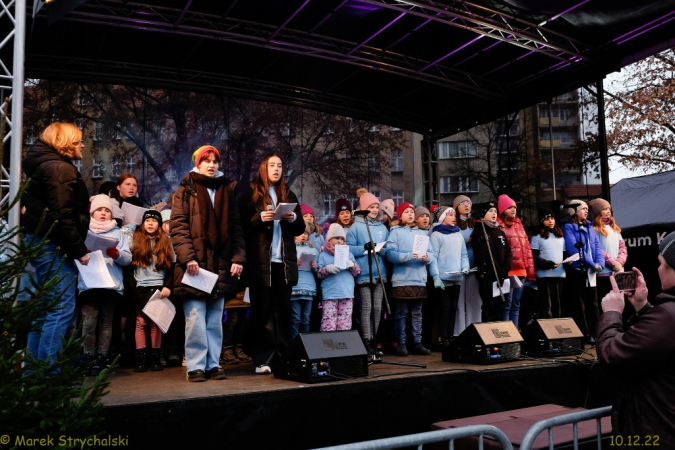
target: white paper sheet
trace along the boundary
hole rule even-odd
[[[277,205],[273,219],[276,220],[281,220],[284,215],[294,212],[295,209],[297,205],[297,203],[281,203]]]
[[[304,252],[300,254],[298,258],[302,261],[302,264],[297,268],[300,270],[307,271],[312,271],[311,262],[316,260],[317,255],[314,253],[310,253]]]
[[[588,278],[590,287],[596,287],[597,285],[596,273],[594,269],[588,269]]]
[[[565,259],[560,263],[563,264],[570,262],[576,261],[580,259],[580,257],[579,253],[575,253],[575,254]]]
[[[218,275],[214,273],[208,271],[202,268],[200,268],[197,276],[190,276],[186,271],[181,281],[181,283],[195,288],[199,290],[210,294],[212,292],[215,285],[218,279]]]
[[[429,236],[423,235],[415,235],[413,244],[413,248],[412,253],[417,254],[419,259],[420,258],[428,253],[427,252],[429,241]]]
[[[513,275],[509,277],[509,278],[514,289],[515,289],[519,288],[523,286],[523,284],[519,278],[518,276]]]
[[[347,268],[347,262],[349,259],[349,246],[345,245],[336,245],[335,248],[334,261],[334,265],[338,266],[339,268],[343,270]]]
[[[160,298],[160,290],[156,290],[151,297],[142,311],[161,329],[164,334],[166,334],[176,313],[175,307],[168,298]]]
[[[92,252],[99,250],[103,253],[110,247],[116,247],[120,241],[118,239],[111,237],[93,233],[88,230],[87,237],[85,240],[85,244],[87,249]]]
[[[250,292],[248,287],[246,287],[245,290],[243,301],[250,304],[251,300],[250,299]]]
[[[147,209],[130,204],[131,203],[123,202],[121,209],[124,213],[124,223],[134,223],[138,225],[142,225],[142,219],[143,215]]]
[[[78,260],[74,260],[81,277],[86,286],[91,289],[98,288],[111,288],[115,287],[115,283],[110,274],[106,266],[105,258],[100,250],[88,254],[90,258],[89,262],[86,266],[81,264]]]
[[[502,286],[501,293],[508,294],[509,294],[510,290],[510,281],[507,277],[502,283]],[[493,297],[497,297],[500,296],[500,292],[499,287],[497,282],[495,281],[493,284]]]
[[[378,243],[376,244],[375,249],[375,253],[379,253],[386,244],[389,241],[384,241],[380,243]],[[368,251],[364,251],[363,255],[367,255],[368,253]]]

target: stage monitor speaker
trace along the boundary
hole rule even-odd
[[[475,323],[466,328],[451,344],[448,348],[443,351],[443,361],[476,364],[492,364],[514,360],[521,356],[520,342],[524,341],[512,321],[497,322]]]
[[[368,358],[366,350],[358,332],[354,330],[316,333],[300,333],[291,343],[274,372],[275,376],[279,378],[307,383],[316,383],[368,376]]]
[[[555,356],[576,355],[581,353],[585,350],[584,341],[584,336],[572,318],[557,318],[553,319],[536,319],[523,333],[524,340],[523,351],[527,354],[533,356]]]

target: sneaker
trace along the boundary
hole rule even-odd
[[[255,368],[255,373],[258,374],[270,374],[272,373],[271,369],[268,365],[262,364],[264,365],[260,365]]]
[[[236,357],[237,357],[240,362],[248,362],[253,361],[251,357],[244,353],[243,349],[239,348],[237,348],[235,352]]]
[[[233,348],[229,347],[230,348],[223,348],[221,354],[220,358],[220,362],[227,365],[236,364],[240,362],[239,358],[235,355]]]
[[[206,371],[205,375],[207,379],[217,380],[221,380],[226,379],[225,370],[218,366],[213,368]]]
[[[187,376],[186,377],[188,381],[193,382],[201,382],[206,381],[206,378],[204,370],[198,369],[193,371],[187,372]]]

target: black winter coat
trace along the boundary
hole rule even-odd
[[[597,324],[597,351],[599,362],[608,365],[612,373],[617,375],[621,380],[619,388],[615,395],[612,411],[613,435],[622,434],[624,446],[629,443],[627,436],[631,436],[633,447],[652,444],[664,449],[675,448],[675,341],[672,335],[675,324],[675,288],[660,294],[654,299],[655,307],[648,303],[624,325],[621,312],[609,311],[602,314]],[[650,442],[646,436],[651,436]]]
[[[184,178],[174,194],[170,222],[170,235],[177,261],[174,268],[174,295],[180,298],[193,299],[207,299],[224,296],[226,300],[235,296],[237,291],[238,279],[230,274],[231,263],[246,264],[246,253],[234,190],[237,182],[225,180],[220,189],[225,189],[223,210],[227,211],[228,229],[228,237],[222,238],[220,248],[214,249],[208,245],[202,217],[203,213],[200,209],[196,187],[189,175]],[[218,281],[212,293],[208,294],[181,283],[188,261],[197,261],[200,268],[218,274]]]
[[[70,159],[57,153],[55,149],[39,139],[28,151],[23,159],[22,168],[30,181],[22,199],[22,206],[25,210],[20,219],[24,233],[43,235],[54,222],[58,222],[50,236],[70,258],[77,259],[88,253],[84,243],[89,227],[89,192],[80,174],[72,163]],[[45,209],[48,209],[45,221],[40,228],[40,219]]]
[[[484,227],[488,238],[487,241],[483,232],[483,224],[478,220],[471,235],[471,240],[474,251],[474,262],[477,268],[476,277],[480,280],[482,279],[492,283],[496,281],[490,255],[490,250],[494,259],[496,270],[501,281],[508,277],[508,273],[511,269],[512,259],[511,247],[505,234],[500,228]]]
[[[263,222],[260,217],[261,209],[257,209],[252,200],[253,191],[250,185],[239,200],[240,215],[244,231],[244,236],[248,253],[248,264],[244,274],[247,286],[271,286],[271,248],[273,236],[273,222]],[[282,255],[287,285],[296,286],[298,279],[297,257],[294,237],[304,233],[305,224],[297,197],[292,191],[288,191],[288,203],[298,203],[294,211],[296,218],[295,222],[280,221],[282,233]]]

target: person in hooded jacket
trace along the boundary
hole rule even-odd
[[[185,359],[188,381],[196,382],[226,379],[225,373],[219,362],[223,340],[222,321],[225,298],[236,297],[238,281],[246,261],[246,253],[234,190],[237,182],[227,180],[219,170],[220,154],[215,147],[207,145],[195,150],[192,159],[195,166],[181,182],[173,197],[170,222],[170,235],[177,261],[174,270],[174,295],[182,299],[185,318]],[[202,269],[217,274],[218,278],[212,292],[204,292],[183,283],[183,275],[197,276]]]
[[[657,295],[652,302],[648,302],[648,292],[644,277],[637,268],[632,268],[637,278],[636,290],[620,292],[613,274],[610,279],[613,290],[602,299],[603,313],[598,322],[597,354],[599,362],[606,365],[621,379],[612,406],[612,446],[625,447],[657,446],[666,449],[675,448],[675,342],[672,338],[672,331],[675,327],[675,231],[666,236],[659,245],[658,272],[663,292]],[[635,309],[635,313],[625,322],[622,318],[625,303],[624,295]]]
[[[89,228],[89,197],[88,190],[80,174],[73,164],[73,160],[82,160],[82,131],[72,123],[54,122],[41,133],[40,138],[28,151],[23,160],[23,171],[30,180],[22,199],[22,211],[20,219],[25,241],[28,246],[34,246],[45,236],[50,226],[55,225],[43,248],[43,255],[29,262],[35,270],[36,281],[40,283],[56,276],[60,281],[52,288],[55,295],[61,295],[55,308],[49,311],[44,320],[37,324],[38,329],[28,335],[28,351],[34,358],[54,361],[62,345],[62,340],[75,311],[77,270],[73,260],[77,260],[82,264],[88,264],[89,256],[84,242]],[[41,220],[46,209],[46,219]]]

